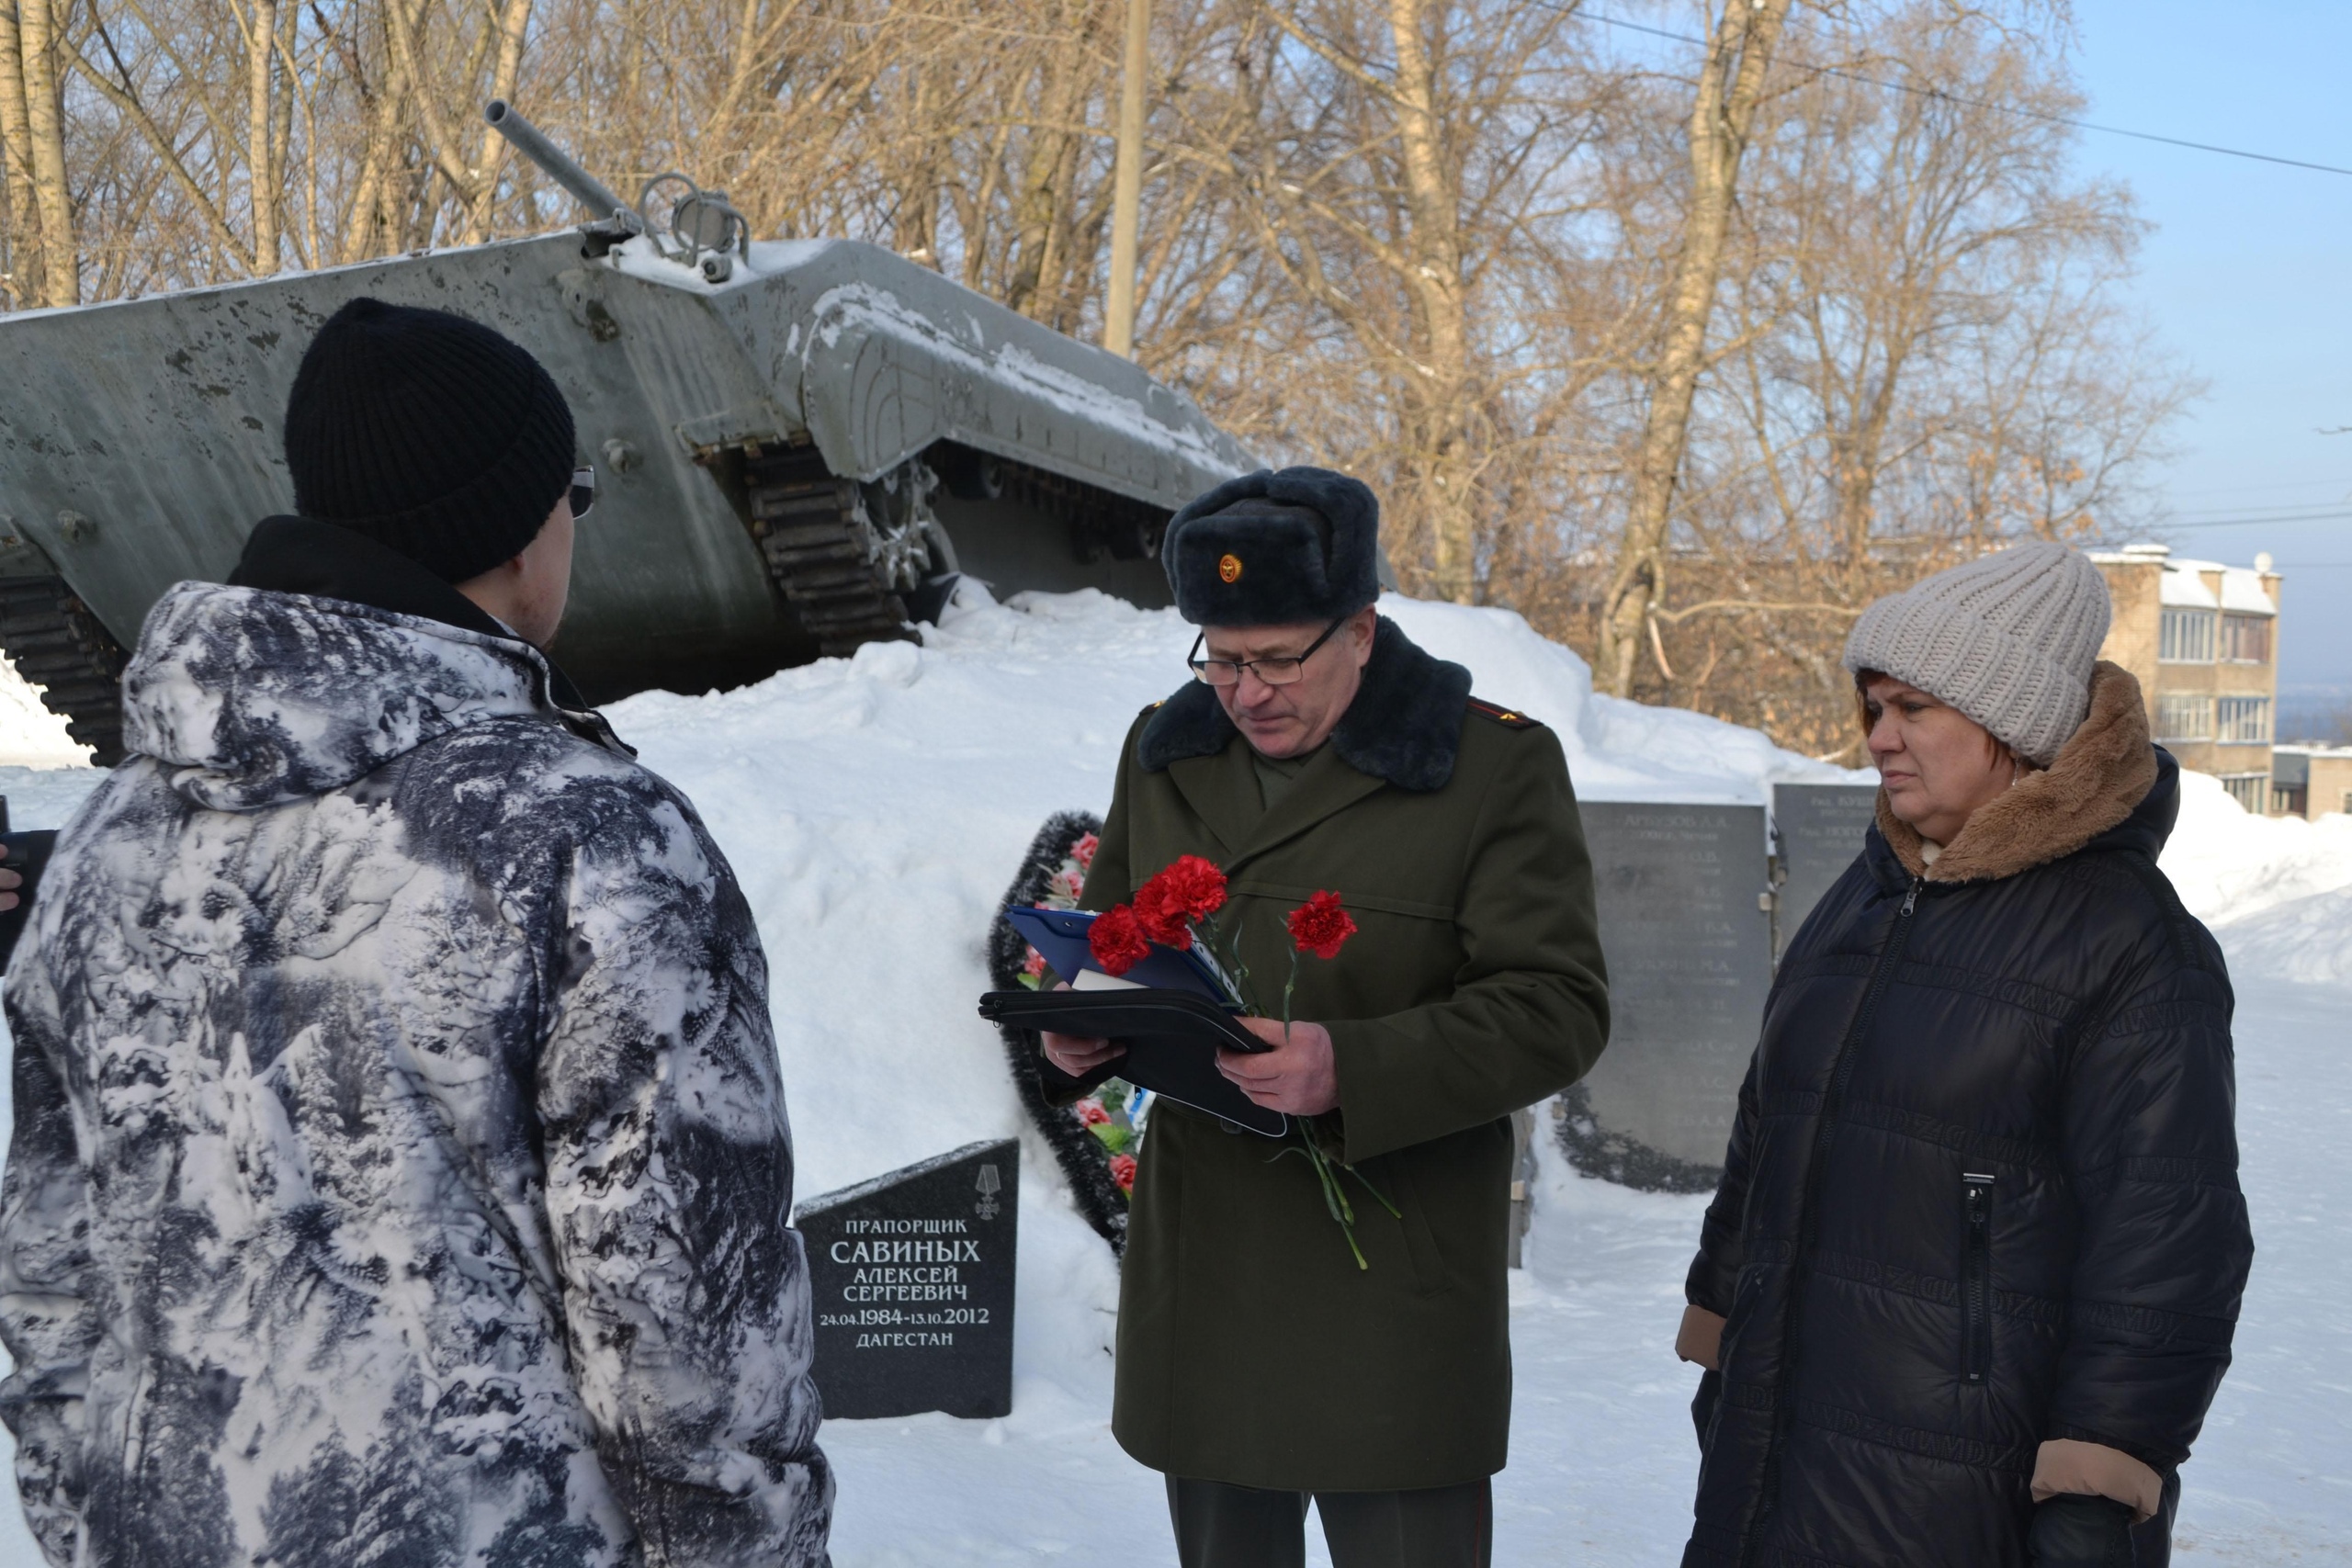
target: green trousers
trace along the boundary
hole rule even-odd
[[[1425,1490],[1313,1494],[1335,1568],[1490,1568],[1492,1549],[1491,1483],[1480,1482]],[[1305,1522],[1310,1494],[1267,1490],[1170,1476],[1166,1484],[1182,1568],[1301,1568],[1305,1561]]]

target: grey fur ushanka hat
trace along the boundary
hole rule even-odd
[[[2018,544],[1927,577],[1904,592],[1877,600],[1863,612],[1849,636],[1842,662],[1850,672],[1879,671],[1927,692],[1973,719],[2030,762],[2047,767],[2088,712],[2090,677],[2112,615],[2109,593],[2099,570],[2081,553],[2052,542]]]
[[[1354,478],[1319,468],[1295,467],[1277,470],[1263,469],[1226,481],[1193,500],[1175,514],[1165,530],[1160,557],[1182,615],[1195,626],[1269,626],[1334,620],[1373,604],[1378,596],[1378,502],[1371,490]]]

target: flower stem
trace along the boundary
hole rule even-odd
[[[1345,1165],[1340,1168],[1364,1186],[1388,1213],[1395,1218],[1402,1220],[1401,1209],[1388,1199],[1352,1165]]]
[[[1290,958],[1289,972],[1283,997],[1283,1040],[1285,1044],[1289,1043],[1292,1020],[1293,999],[1299,966],[1299,951],[1294,946]]]
[[[1328,1211],[1339,1224],[1360,1269],[1368,1270],[1368,1266],[1353,1234],[1354,1213],[1332,1168],[1333,1164],[1315,1142],[1311,1126],[1302,1119],[1299,1125],[1303,1150],[1316,1172],[1322,1189]]]

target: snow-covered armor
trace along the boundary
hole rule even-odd
[[[0,1324],[17,1369],[0,1391],[27,1514],[52,1563],[797,1564],[823,1562],[833,1483],[818,1447],[806,1270],[790,1214],[793,1163],[758,938],[732,874],[683,795],[622,754],[567,728],[539,656],[521,643],[331,599],[183,582],[156,604],[125,681],[128,760],[65,829],[6,987],[15,1045],[15,1132],[0,1202]]]

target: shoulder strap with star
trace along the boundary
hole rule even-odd
[[[1472,695],[1465,702],[1469,713],[1510,729],[1521,730],[1542,727],[1541,722],[1520,711],[1503,706]]]

